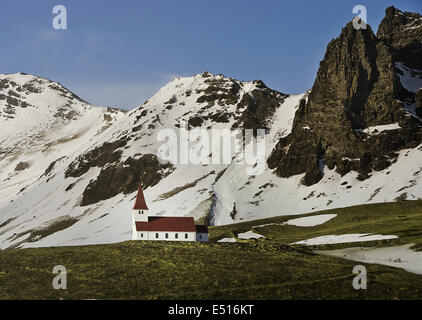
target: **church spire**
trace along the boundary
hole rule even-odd
[[[148,208],[146,204],[143,192],[141,183],[139,183],[138,191],[137,195],[133,209],[136,210],[148,210]]]

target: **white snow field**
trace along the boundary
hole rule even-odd
[[[415,93],[422,88],[422,70],[417,70],[411,69],[407,67],[401,63],[395,63],[396,68],[401,72],[398,73],[401,82],[404,88],[411,92]],[[402,102],[405,106],[406,111],[412,116],[416,118],[422,122],[421,118],[417,116],[415,109],[416,107],[414,103],[412,104],[408,102],[404,101]]]
[[[240,239],[256,239],[263,238],[265,237],[261,235],[254,232],[250,230],[248,231],[243,233],[239,233],[237,237]]]
[[[395,235],[384,235],[362,234],[343,234],[341,235],[329,235],[321,236],[299,241],[291,244],[301,244],[310,246],[315,245],[335,244],[340,243],[362,242],[369,241],[382,240],[399,238]]]
[[[358,247],[333,250],[315,251],[319,253],[343,258],[355,261],[366,263],[380,264],[400,268],[413,273],[422,274],[422,252],[417,252],[410,249],[413,244],[406,244],[399,246],[394,246],[379,248],[370,248]]]
[[[370,127],[369,127],[363,130],[363,132],[372,135],[376,135],[381,133],[384,131],[392,130],[396,130],[401,129],[400,125],[398,123],[395,123],[386,125],[381,125]]]
[[[57,83],[30,75],[0,75],[0,80],[12,80],[18,87],[29,83],[38,90],[16,91],[28,107],[16,106],[14,115],[0,116],[0,249],[12,247],[35,247],[98,244],[124,241],[131,239],[131,211],[136,193],[126,194],[120,193],[113,197],[84,207],[80,206],[83,193],[91,180],[95,181],[101,171],[100,167],[90,167],[86,173],[78,177],[64,177],[70,163],[107,142],[111,142],[127,137],[127,144],[118,150],[122,152],[121,163],[130,158],[136,159],[147,154],[157,154],[163,142],[157,141],[157,133],[162,129],[173,128],[179,136],[177,124],[194,116],[203,118],[202,128],[222,129],[231,128],[245,110],[236,106],[244,95],[252,95],[252,90],[262,90],[253,82],[239,81],[219,75],[196,75],[192,77],[176,78],[158,91],[153,97],[132,111],[126,112],[91,105],[79,99]],[[192,216],[198,221],[208,216],[214,226],[276,216],[308,213],[322,210],[361,204],[394,201],[399,195],[409,200],[422,198],[422,144],[415,148],[401,151],[396,162],[384,170],[372,173],[369,179],[362,181],[357,180],[357,173],[352,171],[343,176],[325,166],[323,179],[312,187],[300,184],[303,174],[282,179],[267,168],[262,175],[247,175],[248,164],[227,164],[209,165],[175,164],[172,172],[144,192],[150,215]],[[288,135],[291,131],[295,113],[301,99],[308,98],[306,94],[287,96],[279,105],[269,123],[269,129],[265,137],[265,151],[267,158],[279,139]],[[222,104],[197,103],[209,86],[209,79],[220,82],[223,87],[235,83],[240,87],[238,101]],[[228,115],[225,122],[215,122],[211,118],[224,112]],[[43,231],[61,224],[67,226],[43,235]],[[0,107],[6,107],[5,102],[0,100]],[[19,164],[26,169],[16,170]]]
[[[311,216],[301,218],[293,219],[291,219],[285,222],[286,224],[291,225],[303,227],[311,227],[325,223],[334,218],[338,215],[336,214],[323,214],[319,215]]]
[[[223,238],[217,241],[218,242],[225,242],[232,243],[236,242],[236,239],[232,238]]]
[[[419,89],[422,88],[422,72],[418,70],[414,70],[409,68],[403,64],[401,63],[396,63],[395,66],[400,70],[402,74],[398,73],[399,77],[400,77],[400,81],[405,88],[410,91],[414,93]]]

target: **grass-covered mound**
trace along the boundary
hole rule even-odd
[[[402,270],[376,265],[367,265],[368,277],[368,290],[355,290],[352,286],[352,269],[356,263],[338,258],[324,256],[278,244],[272,241],[259,241],[247,243],[208,243],[127,242],[109,245],[4,250],[0,254],[0,299],[206,299],[385,299],[416,299],[422,296],[422,277]],[[67,268],[67,290],[54,290],[51,282],[55,276],[52,272],[53,267],[60,264]]]

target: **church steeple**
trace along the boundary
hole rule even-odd
[[[141,183],[139,183],[138,191],[137,196],[135,202],[135,206],[134,204],[133,210],[148,210],[144,196]]]
[[[149,220],[148,214],[148,210],[142,188],[142,184],[140,182],[138,189],[138,191],[133,209],[132,210],[132,239],[135,240],[137,239],[137,235],[136,224],[138,222],[148,222]]]

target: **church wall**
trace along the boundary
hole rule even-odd
[[[137,231],[137,239],[135,240],[148,240],[169,241],[196,241],[196,232],[177,232],[171,231],[165,232],[159,231],[161,232],[149,231]],[[175,236],[176,232],[178,234],[178,238],[176,240]],[[188,236],[187,239],[185,238],[185,234],[189,235]],[[166,233],[168,234],[168,238],[165,238]],[[158,238],[155,237],[158,232]],[[143,238],[142,236],[143,233]]]

